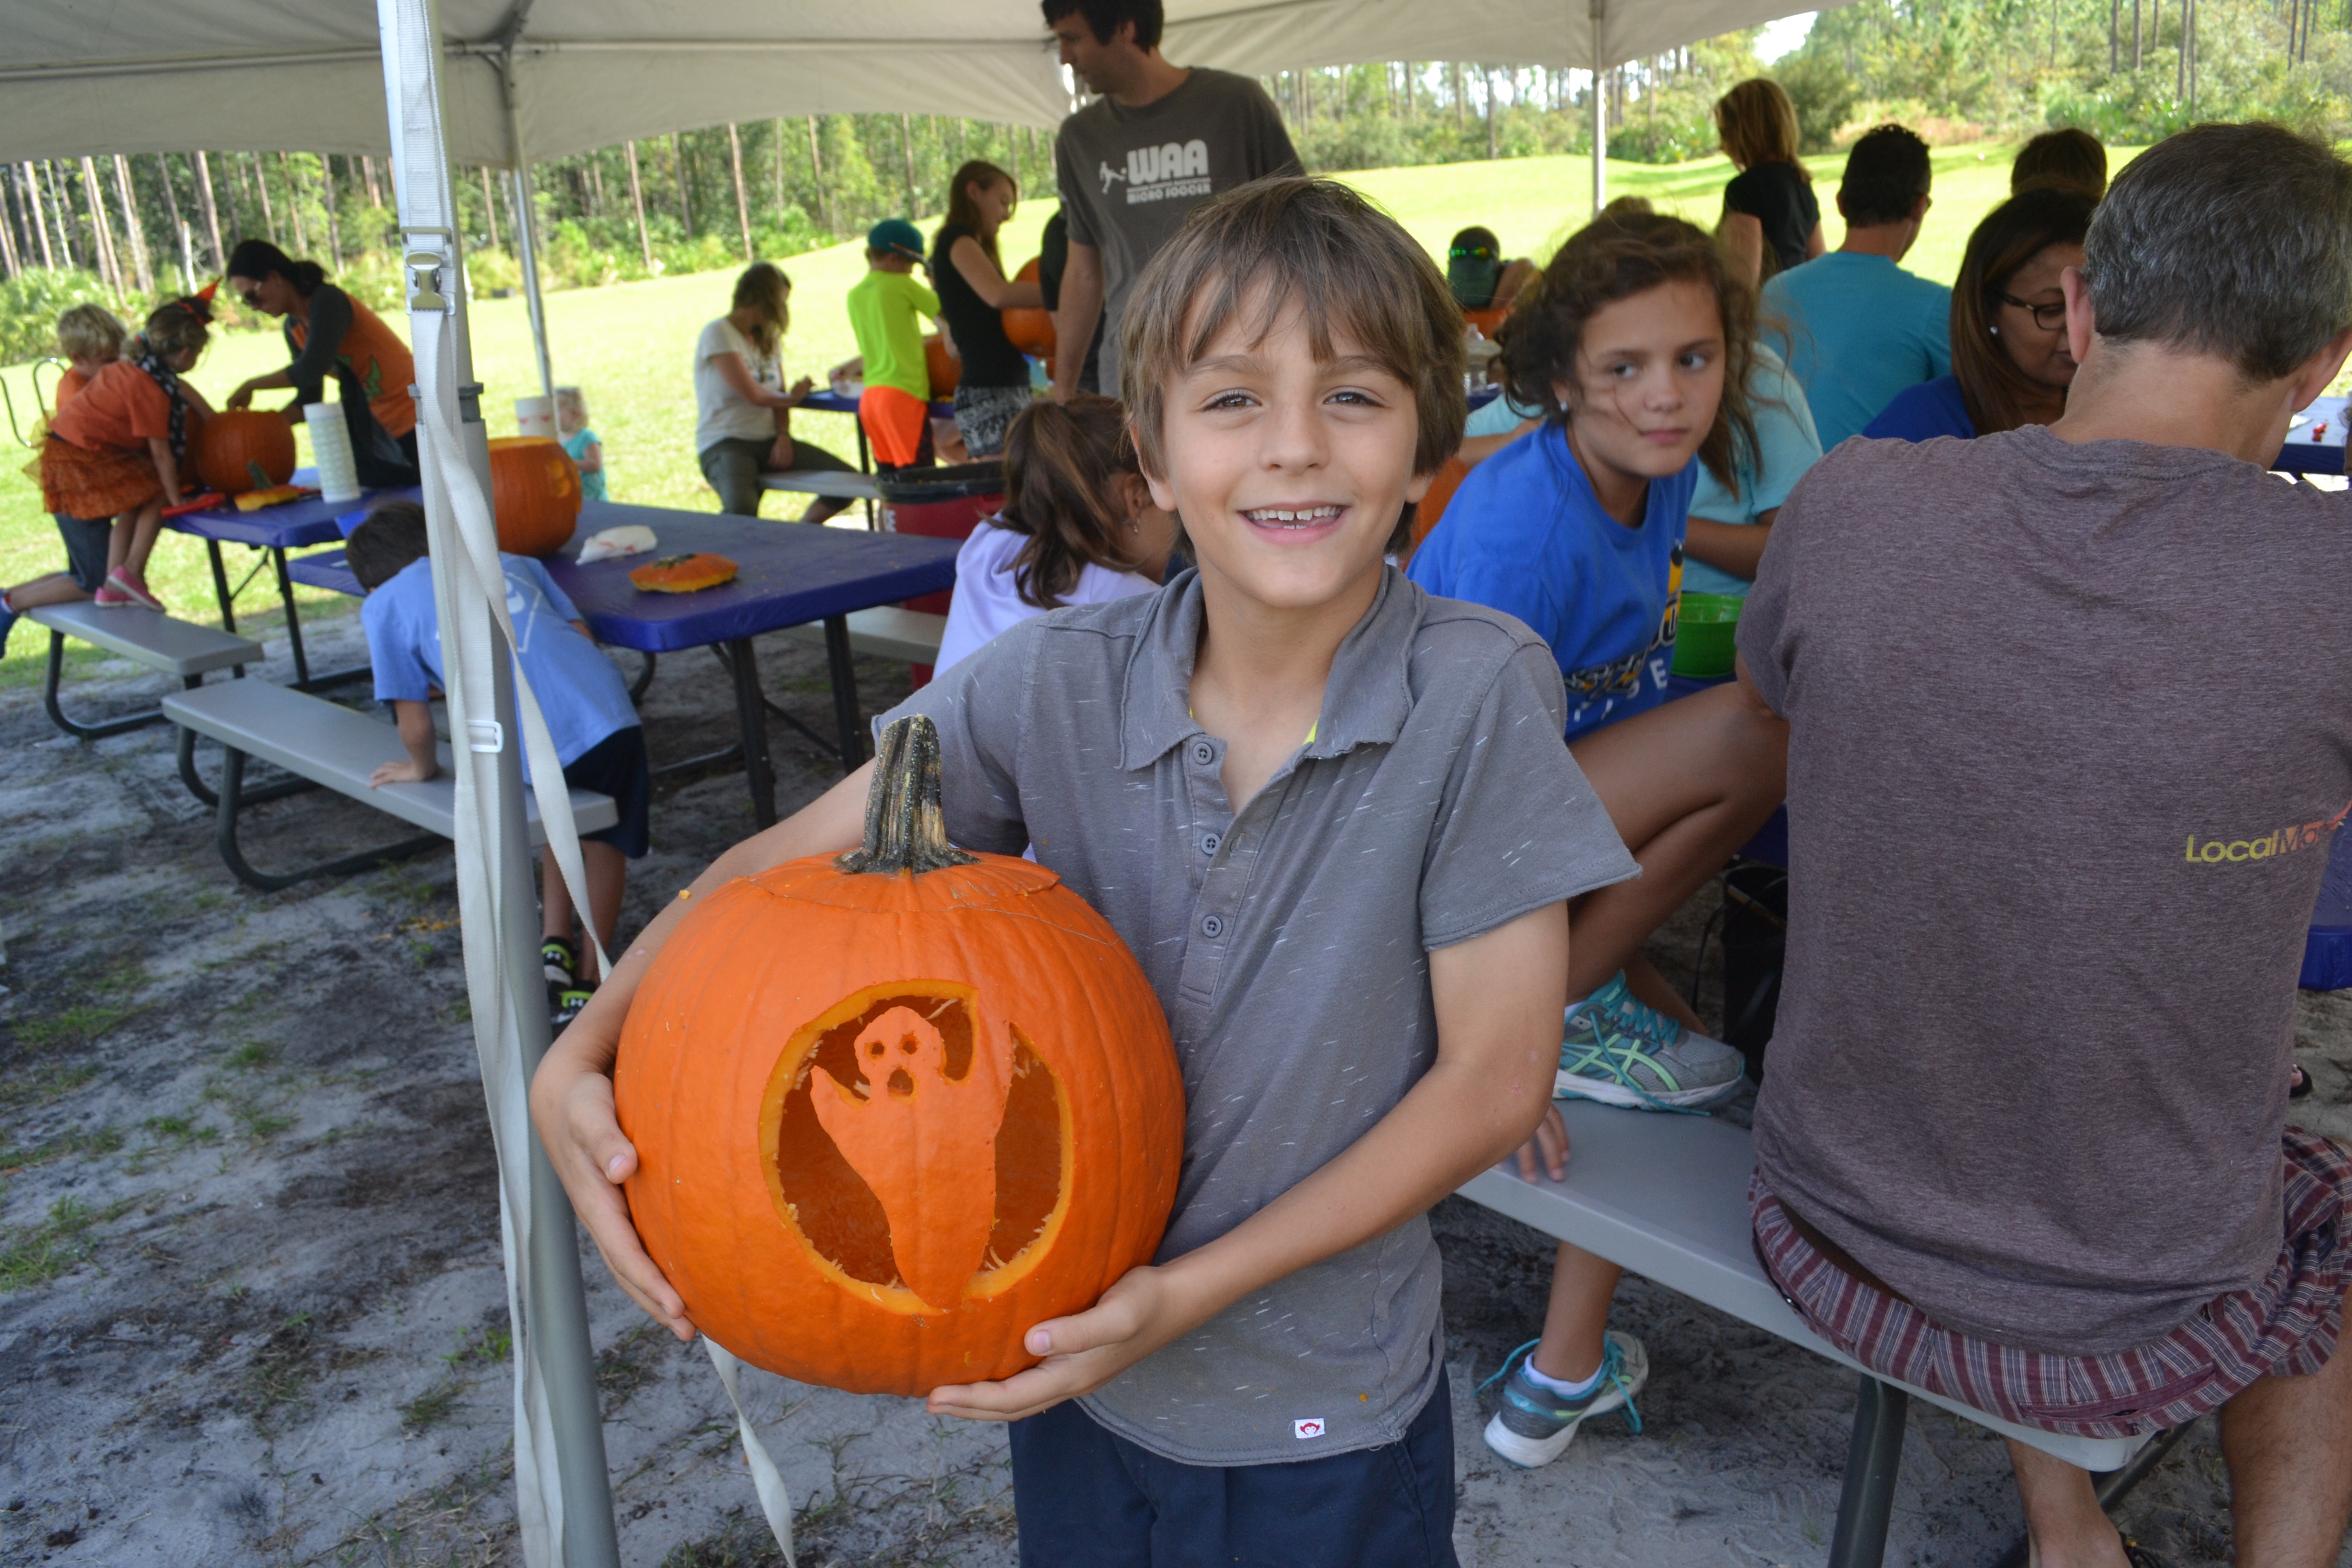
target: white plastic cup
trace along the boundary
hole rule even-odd
[[[551,396],[540,395],[516,399],[514,404],[519,437],[556,439],[558,436],[554,402]]]
[[[363,493],[356,474],[356,465],[348,428],[338,403],[317,403],[305,405],[305,416],[311,437],[312,454],[323,502],[335,503],[360,500]]]

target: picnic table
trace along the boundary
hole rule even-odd
[[[766,715],[771,711],[822,745],[836,747],[845,773],[864,762],[867,741],[858,704],[846,618],[851,613],[952,587],[960,541],[800,525],[621,503],[584,502],[573,539],[545,563],[551,576],[577,606],[598,643],[654,654],[710,647],[729,670],[736,698],[740,749],[757,827],[775,822],[773,772],[767,742]],[[766,633],[820,621],[824,626],[837,733],[830,741],[769,700],[760,687],[752,638]],[[722,554],[738,563],[738,578],[722,586],[686,595],[646,594],[629,584],[628,572],[652,558],[641,555],[581,565],[575,558],[584,539],[601,530],[631,522],[653,528],[661,555],[704,551]],[[300,556],[289,565],[294,581],[348,594],[361,593],[339,549]],[[729,751],[670,767],[698,766],[734,754]]]
[[[345,533],[337,518],[384,499],[419,500],[421,489],[407,487],[370,492],[360,501],[328,502],[316,495],[247,512],[238,510],[233,502],[165,519],[165,526],[205,541],[224,632],[236,633],[235,599],[263,564],[272,566],[286,618],[298,689],[314,691],[367,676],[365,664],[314,676],[310,671],[292,590],[292,582],[304,580],[289,572],[288,550],[341,542]],[[230,586],[222,551],[223,543],[242,544],[266,552],[266,559],[234,589]],[[316,485],[316,469],[298,469],[293,483]]]
[[[2343,396],[2324,396],[2316,399],[2298,416],[2272,470],[2297,475],[2342,475],[2346,473],[2346,421],[2348,399]]]

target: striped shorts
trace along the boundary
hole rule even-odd
[[[2352,1267],[2352,1154],[2325,1138],[2290,1128],[2284,1131],[2284,1245],[2274,1266],[2254,1287],[2217,1298],[2165,1337],[2118,1352],[2077,1357],[1996,1344],[1940,1327],[1920,1310],[1844,1274],[1799,1235],[1759,1176],[1751,1179],[1750,1199],[1757,1254],[1776,1285],[1816,1332],[1862,1364],[1884,1375],[2033,1428],[2090,1437],[2127,1437],[2179,1426],[2214,1410],[2263,1376],[2315,1374],[2336,1351]]]

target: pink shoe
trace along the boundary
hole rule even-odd
[[[100,607],[136,607],[140,602],[129,593],[117,587],[113,578],[110,577],[92,595],[93,603]]]
[[[105,586],[127,597],[129,603],[161,612],[166,607],[145,585],[142,577],[135,577],[120,567],[109,574]]]

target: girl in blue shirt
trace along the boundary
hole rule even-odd
[[[1746,394],[1756,306],[1751,288],[1729,276],[1720,249],[1701,229],[1623,200],[1570,239],[1517,305],[1503,332],[1500,365],[1510,397],[1546,411],[1542,426],[1472,470],[1412,560],[1409,575],[1432,594],[1475,601],[1520,617],[1549,643],[1569,688],[1569,746],[1644,873],[1570,903],[1570,996],[1556,1092],[1640,1109],[1703,1109],[1738,1092],[1744,1065],[1738,1053],[1700,1033],[1698,1018],[1639,955],[1646,937],[1724,866],[1784,796],[1787,729],[1744,680],[1666,702],[1688,508],[1702,467],[1735,489],[1738,458],[1758,448]],[[1512,1463],[1537,1467],[1558,1458],[1586,1417],[1630,1406],[1648,1371],[1641,1343],[1606,1327],[1616,1268],[1564,1243],[1559,1248],[1543,1334],[1507,1361],[1486,1444]]]

